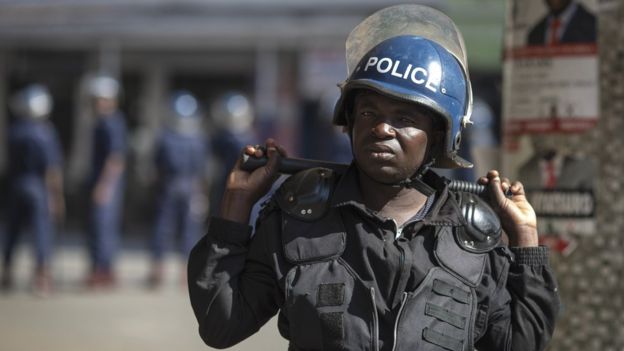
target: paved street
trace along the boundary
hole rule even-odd
[[[17,285],[14,292],[0,295],[0,351],[64,350],[114,351],[209,350],[202,342],[196,331],[197,326],[185,290],[176,274],[182,269],[182,264],[170,258],[166,265],[167,279],[165,287],[158,291],[148,291],[143,286],[144,278],[148,269],[149,258],[145,252],[127,249],[122,252],[119,263],[120,285],[117,290],[110,292],[87,292],[81,287],[80,282],[86,269],[85,251],[79,247],[57,250],[54,273],[57,280],[56,292],[48,298],[35,297],[29,290],[29,283],[32,261],[26,247],[22,246],[17,256]],[[275,318],[267,324],[258,334],[230,350],[287,350],[286,342],[278,335]]]

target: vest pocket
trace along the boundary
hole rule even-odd
[[[346,310],[353,293],[353,282],[342,266],[336,260],[313,263],[297,265],[290,270],[286,277],[285,302],[282,308],[289,322],[289,333],[291,345],[297,349],[314,350],[344,350],[346,331],[349,326],[349,316]]]
[[[344,295],[345,283],[334,283],[332,284],[320,284],[318,288],[317,297],[317,307],[336,306],[341,306],[344,302]]]
[[[405,306],[397,324],[395,345],[397,351],[411,350],[428,351],[473,351],[472,327],[475,299],[473,294],[468,286],[442,269],[435,267],[430,270],[427,276],[416,290],[408,295]]]
[[[282,311],[288,324],[288,335],[292,349],[300,350],[356,350],[369,351],[374,350],[372,343],[376,341],[373,335],[375,329],[371,328],[372,316],[377,314],[371,304],[371,294],[368,287],[355,279],[347,266],[343,265],[339,260],[331,260],[305,264],[300,264],[292,268],[287,274],[285,280],[285,300]]]

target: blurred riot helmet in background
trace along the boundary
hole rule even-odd
[[[173,129],[181,133],[190,134],[200,132],[199,128],[201,123],[200,116],[199,103],[191,92],[184,90],[177,90],[171,94],[169,102],[169,110],[168,125]]]
[[[48,117],[52,109],[52,98],[48,89],[44,86],[40,84],[34,84],[26,87],[15,94],[12,98],[10,104],[11,110],[17,117],[21,118],[40,119]]]
[[[90,79],[88,83],[88,95],[92,97],[96,113],[100,115],[108,115],[113,113],[117,110],[118,104],[118,99],[121,87],[118,81],[113,77],[106,75],[99,75]]]
[[[241,133],[251,128],[254,120],[254,112],[251,104],[248,98],[244,95],[238,92],[229,92],[216,99],[216,100],[211,107],[211,116],[213,121],[217,128],[229,130],[234,133]]]

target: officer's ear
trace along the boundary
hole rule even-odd
[[[435,158],[439,155],[444,151],[445,139],[445,131],[443,126],[439,123],[439,119],[434,119],[433,127],[431,132],[428,136],[428,142],[429,154]]]
[[[345,118],[346,124],[342,128],[343,132],[347,134],[351,140],[352,139],[352,135],[354,120],[354,116],[353,116],[355,105],[355,96],[358,94],[359,90],[355,90],[350,92],[345,101]]]
[[[433,137],[434,145],[438,146],[439,149],[443,149],[443,148],[445,141],[445,131],[444,131],[440,129],[436,129],[433,133]]]
[[[431,154],[435,157],[440,154],[440,153],[443,149],[444,141],[444,134],[442,131],[438,130],[434,130],[432,133],[431,137],[430,150]]]

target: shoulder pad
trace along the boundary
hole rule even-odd
[[[299,220],[306,221],[314,221],[324,216],[329,208],[329,200],[334,189],[337,180],[337,176],[335,172],[326,168],[311,168],[297,173],[286,180],[276,192],[275,197],[277,203],[281,210],[287,214]]]
[[[456,192],[455,194],[461,213],[464,218],[466,223],[463,227],[457,227],[455,231],[455,235],[458,242],[461,247],[468,251],[476,253],[483,253],[491,250],[498,245],[501,238],[502,232],[500,221],[497,215],[491,207],[481,198],[476,194],[465,192]]]

